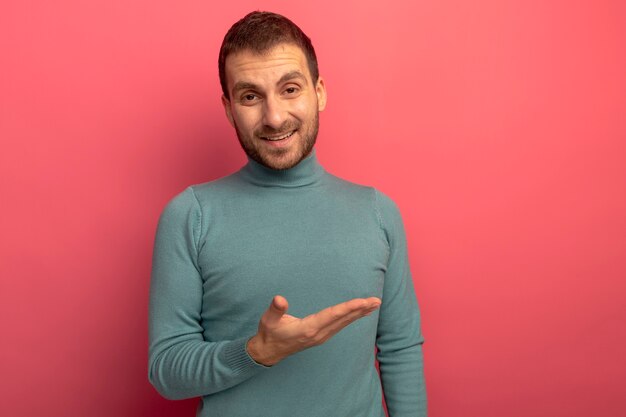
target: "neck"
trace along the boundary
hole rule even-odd
[[[319,163],[316,156],[315,149],[309,155],[292,168],[281,170],[272,169],[260,164],[252,159],[248,158],[248,163],[239,171],[245,180],[259,186],[274,187],[301,187],[313,184],[319,181],[325,172],[323,168]]]

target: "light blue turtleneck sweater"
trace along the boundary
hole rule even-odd
[[[273,171],[251,160],[240,171],[218,180],[187,188],[167,205],[159,221],[154,251],[150,296],[149,380],[162,395],[173,400],[201,396],[197,416],[257,417],[382,417],[382,391],[391,417],[426,416],[426,402],[422,366],[420,320],[407,258],[407,247],[400,215],[393,201],[374,189],[353,184],[327,173],[318,162],[314,153],[288,171]],[[300,318],[352,298],[376,296],[382,299],[380,310],[350,325],[322,345],[298,353],[269,368],[256,363],[246,352],[246,342],[257,330],[258,322],[275,294],[283,295],[290,303],[289,313]],[[380,365],[380,378],[375,367],[376,357]]]

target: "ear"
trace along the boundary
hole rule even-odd
[[[323,111],[326,106],[327,96],[325,85],[323,78],[319,77],[318,78],[315,89],[318,101],[318,111]]]
[[[233,118],[229,99],[222,95],[221,100],[223,106],[225,111],[226,116],[230,123],[232,127],[236,127],[235,126]]]

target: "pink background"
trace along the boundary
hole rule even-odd
[[[284,2],[132,1],[4,1],[0,7],[0,329],[0,416],[193,416],[196,400],[173,402],[161,398],[147,382],[147,300],[152,244],[157,218],[165,203],[189,184],[211,180],[237,169],[246,161],[222,112],[216,63],[219,44],[228,27],[247,12],[259,8],[285,13],[313,38],[329,93],[329,105],[321,117],[318,156],[328,170],[350,180],[376,186],[397,200],[405,218],[415,283],[422,311],[430,416],[533,417],[617,416],[626,410],[626,59],[626,7],[624,1],[351,1]]]

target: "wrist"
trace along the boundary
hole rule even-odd
[[[249,356],[257,363],[264,366],[271,366],[277,363],[279,360],[272,360],[270,355],[266,354],[262,341],[258,335],[253,335],[247,342],[246,346],[246,350]]]

